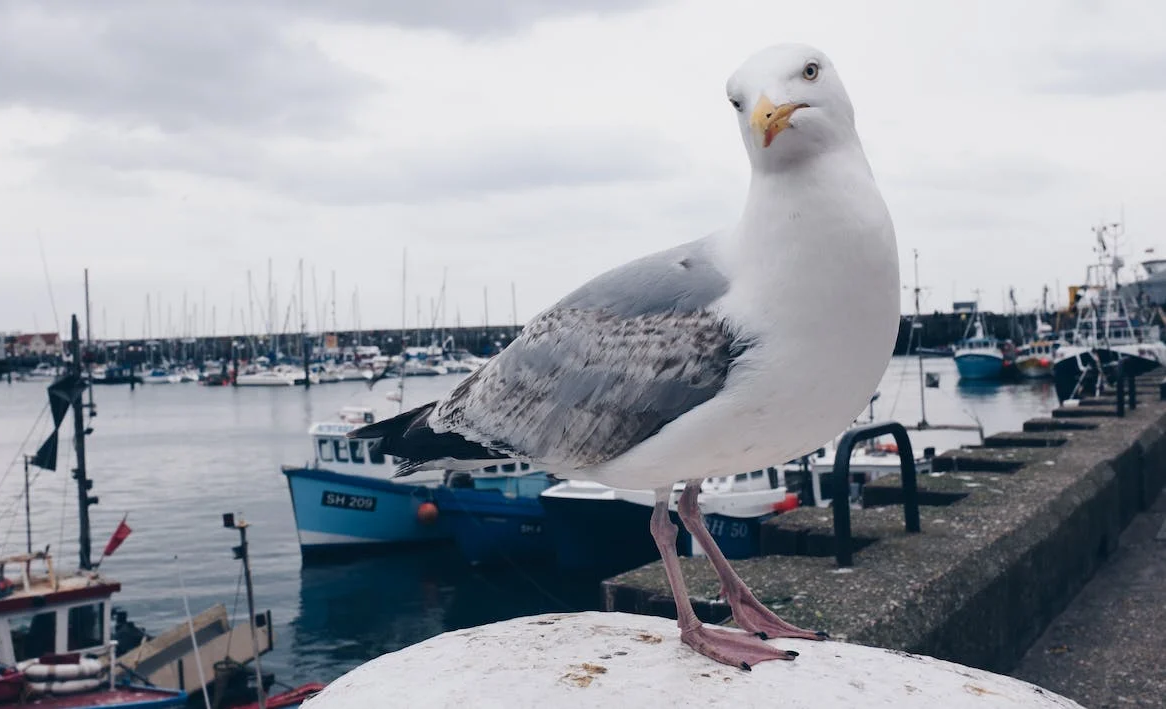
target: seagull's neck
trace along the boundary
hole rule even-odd
[[[861,148],[856,145],[833,150],[793,163],[780,170],[754,170],[740,222],[730,237],[737,240],[740,252],[752,258],[768,254],[779,254],[788,265],[799,258],[819,259],[851,244],[858,235],[847,229],[847,224],[866,224],[886,218],[886,209]]]
[[[730,294],[737,302],[731,307],[753,311],[755,323],[777,317],[767,311],[777,304],[815,297],[830,313],[847,309],[861,317],[877,317],[875,310],[897,311],[898,289],[897,253],[891,221],[860,147],[820,154],[778,172],[754,171],[742,217],[736,228],[726,232],[720,253],[731,279],[738,283],[740,292]],[[782,327],[800,327],[799,314],[784,313]],[[887,303],[873,303],[869,291],[888,293]],[[815,309],[805,309],[801,314],[812,319]],[[815,284],[808,292],[806,283]]]

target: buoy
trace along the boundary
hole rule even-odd
[[[1043,367],[1047,367],[1051,364],[1050,363],[1049,359],[1046,357],[1042,357],[1039,361],[1040,365]]]
[[[433,523],[437,520],[439,513],[438,507],[433,503],[428,501],[420,504],[417,510],[417,520],[422,524],[428,525]]]

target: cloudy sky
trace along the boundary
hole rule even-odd
[[[630,0],[338,0],[322,3],[270,0],[153,0],[0,2],[0,330],[53,330],[82,305],[81,269],[90,268],[95,333],[142,337],[148,294],[152,334],[180,331],[185,297],[188,328],[223,331],[267,330],[268,259],[276,291],[276,329],[283,328],[303,258],[310,328],[330,308],[330,280],[336,274],[336,317],[342,328],[353,324],[355,292],[364,327],[400,324],[402,253],[407,248],[407,309],[412,326],[420,298],[425,322],[445,280],[447,322],[481,323],[486,291],[492,322],[510,322],[512,282],[518,319],[523,321],[582,281],[631,258],[700,236],[737,218],[749,172],[723,82],[754,50],[779,41],[808,41],[830,54],[850,91],[868,155],[895,220],[907,284],[913,248],[919,251],[925,310],[945,309],[979,289],[985,307],[998,309],[1010,284],[1024,306],[1038,301],[1043,285],[1066,287],[1093,257],[1090,225],[1126,214],[1126,256],[1134,262],[1151,246],[1166,252],[1166,138],[1166,7],[1157,2],[1052,1],[1016,2],[785,2]]]

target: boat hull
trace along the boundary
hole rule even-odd
[[[744,559],[760,555],[760,524],[773,515],[762,517],[740,518],[716,514],[709,514],[704,516],[705,525],[725,557],[729,559]],[[692,544],[693,548],[688,551],[694,555],[698,553],[699,545]]]
[[[546,527],[553,545],[556,563],[562,570],[579,573],[615,574],[649,563],[659,558],[659,552],[648,528],[653,507],[624,500],[553,497],[545,495],[539,498],[546,512]],[[688,549],[687,539],[681,547],[681,537],[688,537],[682,527],[678,539],[678,549]],[[672,513],[673,523],[680,524],[676,514]]]
[[[1020,376],[1027,379],[1034,379],[1047,378],[1053,376],[1053,368],[1051,360],[1046,356],[1037,357],[1036,356],[1018,358],[1015,363],[1016,368]]]
[[[418,511],[422,504],[433,501],[433,488],[335,472],[318,468],[284,468],[292,501],[302,555],[307,559],[324,559],[336,556],[368,553],[405,545],[452,541],[452,532],[448,521],[439,513],[436,520],[424,521]]]
[[[508,496],[496,489],[449,488],[441,487],[434,490],[434,500],[438,507],[439,514],[447,519],[460,553],[473,565],[493,565],[515,563],[543,563],[553,560],[554,550],[545,525],[545,511],[536,494],[548,485],[544,475],[533,496]]]
[[[1124,360],[1123,367],[1128,375],[1139,376],[1160,366],[1157,351],[1143,347],[1144,354],[1134,353],[1132,345],[1130,352],[1106,348],[1086,349],[1082,347],[1064,348],[1053,367],[1054,384],[1058,398],[1062,401],[1094,393],[1097,388],[1097,370],[1096,363],[1099,358],[1108,383],[1112,385],[1119,357]]]
[[[992,380],[1000,378],[1003,370],[1003,357],[980,353],[956,353],[955,360],[960,378],[968,380]]]

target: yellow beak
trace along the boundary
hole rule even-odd
[[[750,118],[750,126],[766,148],[770,145],[775,136],[790,125],[790,118],[797,109],[806,107],[806,104],[783,104],[776,107],[767,97],[761,96]]]

